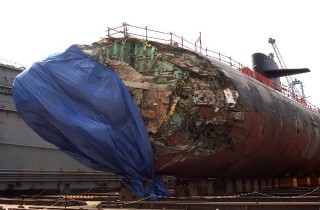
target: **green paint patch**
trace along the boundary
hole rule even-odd
[[[135,41],[127,40],[122,40],[109,45],[106,49],[99,57],[99,61],[103,63],[106,59],[104,58],[108,57],[109,59],[121,61],[128,63],[132,67],[144,75],[147,75],[155,77],[162,77],[162,75],[172,75],[178,79],[184,77],[185,72],[176,67],[162,58],[158,51],[156,47],[150,44]],[[163,83],[172,82],[164,79],[157,82],[158,83]]]
[[[181,116],[178,114],[174,114],[172,117],[171,121],[173,124],[177,124],[180,123],[181,119]]]

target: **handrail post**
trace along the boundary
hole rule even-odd
[[[108,26],[108,38],[110,38],[110,28]]]
[[[172,32],[170,32],[170,42],[171,46],[173,42],[172,36]]]
[[[201,39],[202,39],[201,35],[201,31],[200,33],[200,53],[202,54],[202,40]]]
[[[147,33],[147,26],[145,26],[146,34],[146,39],[145,37],[146,41],[148,40]]]
[[[128,36],[127,31],[127,25],[124,21],[123,26],[123,31],[124,37],[127,37]]]
[[[126,23],[125,30],[126,37],[129,36],[128,31],[127,25]]]
[[[234,66],[232,64],[232,60],[230,55],[229,59],[230,61],[230,66]]]
[[[182,44],[182,49],[183,47],[183,43],[184,39],[183,41],[183,35],[181,38]]]
[[[219,57],[219,61],[221,61],[221,53],[220,52],[218,53]]]
[[[208,56],[207,50],[207,46],[205,50],[206,52],[206,56]]]
[[[195,50],[197,53],[197,46],[195,41]]]

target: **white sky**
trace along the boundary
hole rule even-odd
[[[318,51],[320,50],[320,14],[317,1],[313,0],[300,1],[296,0],[287,1],[281,0],[207,0],[187,1],[161,0],[157,1],[147,0],[61,0],[0,0],[0,11],[0,58],[17,62],[28,66],[35,62],[43,59],[49,55],[63,50],[73,44],[89,44],[105,36],[107,27],[113,27],[120,26],[122,22],[167,32],[173,32],[178,35],[182,35],[190,41],[195,41],[201,31],[203,47],[226,54],[248,66],[251,67],[251,54],[258,52],[267,54],[274,51],[268,41],[269,37],[273,37],[288,68],[301,68],[306,67],[310,69],[311,73],[295,76],[304,83],[306,95],[311,97],[307,99],[320,108],[320,67]]]

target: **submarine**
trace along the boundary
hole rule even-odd
[[[95,46],[81,46],[83,51],[98,59],[102,55],[106,55],[103,62],[117,72],[129,89],[141,113],[150,137],[155,155],[155,171],[160,174],[182,177],[214,177],[218,178],[255,177],[273,177],[318,173],[320,172],[319,141],[319,127],[320,119],[318,111],[313,110],[281,93],[279,79],[282,76],[308,72],[308,69],[279,69],[274,61],[264,54],[257,53],[252,56],[254,70],[248,75],[248,68],[236,69],[217,60],[192,51],[151,41],[147,42],[132,38],[120,39],[106,38]]]
[[[310,69],[280,69],[272,59],[260,52],[253,55],[253,70],[247,67],[237,67],[207,54],[203,54],[185,46],[182,37],[182,42],[173,42],[171,33],[171,41],[167,43],[134,37],[135,34],[129,34],[125,27],[124,31],[119,31],[122,37],[109,36],[91,45],[75,45],[69,48],[69,52],[75,52],[86,59],[83,63],[70,64],[73,58],[63,54],[58,58],[49,58],[47,67],[44,61],[35,65],[43,70],[59,68],[49,62],[59,60],[59,65],[66,63],[68,67],[74,68],[73,73],[79,74],[86,83],[94,81],[101,83],[104,78],[101,64],[116,74],[129,92],[143,122],[144,128],[127,125],[133,132],[146,130],[148,140],[141,144],[135,154],[146,156],[150,154],[148,146],[150,140],[153,156],[152,163],[145,161],[139,162],[134,166],[148,165],[154,167],[154,172],[159,175],[172,175],[178,177],[201,178],[266,178],[290,176],[308,176],[320,173],[320,162],[319,109],[309,106],[305,98],[289,97],[282,89],[279,77],[308,72]],[[84,163],[95,167],[103,162],[98,146],[87,148],[93,145],[87,141],[88,145],[73,143],[64,148],[74,148],[65,152]],[[86,109],[86,115],[97,111],[100,106],[111,108],[123,115],[116,103],[104,104],[102,99],[96,98],[98,105],[93,101],[82,97],[78,114],[83,114]],[[67,92],[66,96],[71,100],[81,96],[97,95],[96,93],[84,94],[82,88],[79,95],[71,96],[67,88],[74,88],[73,84],[83,84],[72,79],[67,80],[70,84],[64,81],[64,85],[54,88],[55,94]],[[64,130],[63,138],[70,141],[75,135],[68,134],[74,127],[69,116],[68,123],[62,125],[55,119],[54,124]],[[34,113],[38,112],[28,104],[29,100],[24,94],[24,88],[18,91],[15,92],[25,97],[15,105],[23,104]],[[96,113],[90,117],[90,122],[103,117]],[[150,172],[147,178],[140,178],[142,182],[154,182],[147,180],[154,175]],[[112,96],[106,85],[98,88]],[[34,131],[44,132],[37,121],[37,127],[33,127]],[[116,115],[109,110],[109,116],[103,115],[104,120]],[[66,106],[66,102],[51,99],[55,103]],[[81,124],[80,128],[90,134],[90,129]],[[146,135],[135,135],[136,140],[145,139]],[[50,81],[50,73],[45,75],[45,82]],[[94,77],[83,76],[91,70]],[[120,157],[121,161],[132,164],[131,159],[127,161]],[[92,70],[92,66],[99,66],[99,71]],[[18,84],[26,73],[16,79]],[[125,158],[132,148],[126,148]],[[65,77],[61,69],[58,76]],[[107,132],[114,127],[111,122]],[[42,133],[43,138],[52,138]],[[101,167],[109,172],[118,172]],[[130,178],[131,174],[124,172],[126,176]],[[87,138],[77,134],[77,138]],[[91,106],[91,110],[87,109],[86,104]],[[56,126],[52,133],[57,134]],[[143,147],[148,150],[144,155]],[[33,91],[38,88],[31,85]],[[118,95],[114,95],[113,100],[117,99]],[[85,63],[85,68],[79,68]],[[93,157],[99,153],[99,158]],[[119,81],[113,77],[112,81]],[[96,128],[90,124],[89,128]],[[65,107],[58,108],[63,111]],[[65,131],[66,126],[71,126]],[[92,131],[92,137],[96,134]]]

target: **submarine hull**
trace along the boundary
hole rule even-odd
[[[154,151],[156,172],[165,175],[173,175],[181,177],[214,177],[218,178],[255,177],[276,177],[288,175],[307,175],[320,172],[320,143],[319,128],[320,120],[319,113],[313,111],[301,104],[285,96],[273,88],[219,61],[191,51],[174,46],[131,38],[121,39],[107,38],[94,45],[88,46],[79,46],[83,51],[116,71],[130,91],[141,113],[150,137]]]
[[[280,94],[273,89],[228,67],[223,67],[219,69],[225,77],[230,80],[238,94],[237,102],[233,108],[220,109],[218,112],[214,107],[200,106],[197,115],[198,119],[205,119],[205,125],[200,132],[204,139],[208,136],[208,132],[214,131],[215,132],[222,131],[224,136],[220,141],[224,141],[224,144],[219,145],[214,143],[212,147],[214,151],[213,154],[205,154],[192,158],[187,154],[187,160],[181,161],[173,155],[163,156],[157,160],[156,165],[159,172],[166,174],[174,174],[179,176],[208,177],[228,177],[232,178],[241,177],[275,177],[284,176],[289,174],[294,176],[309,175],[313,173],[319,173],[320,165],[319,152],[319,114],[296,102]],[[185,131],[181,130],[176,133],[169,138],[176,142],[183,141],[181,137]]]

